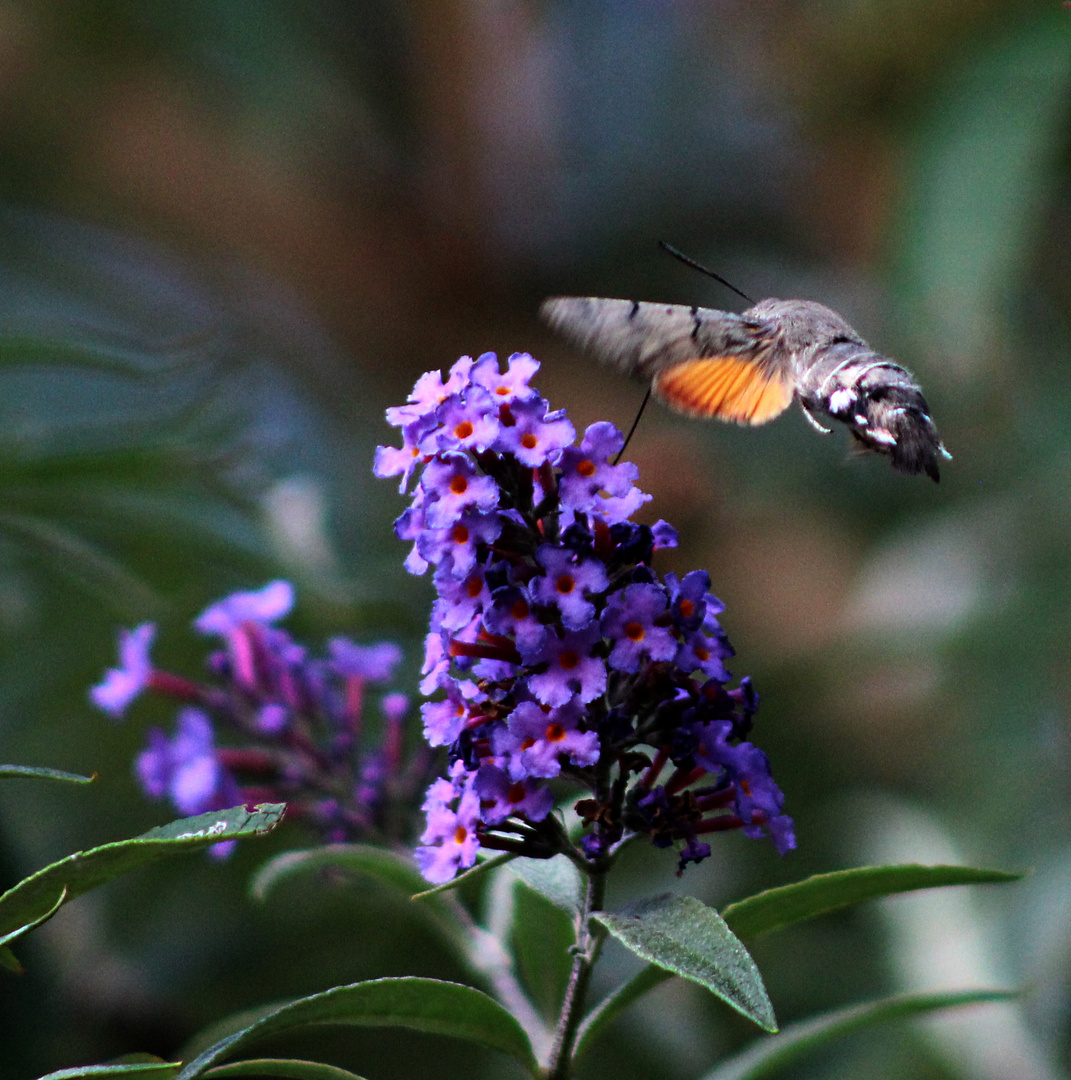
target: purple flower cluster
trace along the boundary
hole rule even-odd
[[[134,767],[143,789],[152,799],[168,798],[183,815],[266,801],[287,801],[287,817],[301,819],[328,843],[364,838],[392,839],[406,819],[399,806],[411,805],[428,778],[427,751],[407,763],[402,760],[402,724],[410,703],[405,695],[389,692],[378,699],[379,722],[374,733],[365,732],[367,691],[390,681],[402,651],[391,642],[363,647],[341,636],[328,642],[328,658],[315,658],[274,623],[290,613],[294,591],[288,582],[276,581],[257,591],[236,593],[208,607],[194,622],[195,630],[222,643],[208,658],[211,682],[204,685],[154,667],[149,655],[156,628],[149,623],[119,634],[119,667],[110,670],[89,695],[96,706],[117,720],[143,691],[151,691],[181,702],[173,736],[154,728]],[[217,733],[230,745],[217,746]]]
[[[403,494],[417,476],[410,506],[395,523],[398,537],[413,543],[405,566],[418,575],[433,567],[436,592],[420,689],[436,699],[422,706],[426,738],[432,745],[449,747],[449,773],[432,784],[423,803],[428,822],[416,854],[425,878],[439,884],[473,864],[480,847],[547,857],[569,845],[555,815],[551,782],[565,776],[587,790],[576,806],[586,829],[580,845],[585,858],[597,861],[628,835],[647,834],[657,846],[678,846],[681,867],[711,854],[701,835],[738,828],[751,837],[768,833],[782,853],[795,845],[791,819],[781,813],[783,800],[763,752],[746,740],[758,700],[746,679],[732,691],[724,663],[733,653],[716,617],[722,610],[703,571],[660,579],[650,564],[655,550],[676,546],[676,532],[663,521],[652,528],[630,520],[649,497],[636,486],[638,471],[632,463],[612,464],[625,441],[613,424],[593,423],[578,442],[564,411],[553,411],[528,383],[540,365],[527,354],[513,355],[504,374],[494,354],[458,360],[445,380],[438,371],[420,377],[406,405],[388,410],[388,422],[401,429],[402,446],[377,449],[376,475],[400,477]]]

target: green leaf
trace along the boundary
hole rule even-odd
[[[134,838],[105,845],[69,856],[37,872],[0,896],[0,936],[19,928],[25,928],[51,913],[61,892],[65,890],[67,902],[89,890],[162,857],[207,846],[221,841],[266,834],[282,820],[285,804],[262,804],[251,812],[242,806],[175,821]]]
[[[187,1063],[191,1060],[223,1040],[248,1027],[276,1011],[281,1006],[278,1000],[253,1007],[240,1010],[217,1019],[195,1033],[185,1042],[175,1056]],[[289,1000],[281,1003],[288,1004]]]
[[[467,986],[423,978],[387,978],[342,986],[276,1008],[256,1022],[220,1040],[184,1068],[178,1080],[192,1080],[237,1051],[262,1038],[280,1032],[316,1024],[352,1024],[366,1026],[397,1026],[471,1041],[513,1056],[535,1076],[538,1070],[527,1036],[514,1018],[486,994]]]
[[[144,1065],[166,1065],[176,1068],[181,1068],[181,1061],[171,1062],[154,1054],[141,1051],[136,1051],[113,1058],[106,1064],[113,1065],[127,1065],[131,1064]]]
[[[767,1031],[777,1031],[776,1019],[757,967],[748,952],[717,913],[694,898],[664,894],[637,903],[617,913],[601,912],[592,917],[630,950],[650,962],[702,985],[735,1009]]]
[[[0,966],[15,974],[23,974],[25,970],[15,955],[9,947],[5,945],[0,945]]]
[[[932,866],[908,865],[856,868],[814,876],[797,883],[765,891],[725,907],[722,916],[733,933],[746,940],[852,904],[908,891],[956,885],[1014,882],[1024,875],[995,870],[941,865]],[[602,1001],[583,1021],[578,1035],[576,1057],[587,1050],[617,1016],[642,996],[665,981],[672,973],[651,964]]]
[[[363,1080],[358,1075],[334,1065],[293,1059],[250,1059],[215,1067],[205,1074],[209,1077],[218,1078],[237,1076],[277,1076],[295,1080]]]
[[[557,1023],[573,965],[572,948],[575,944],[577,919],[548,901],[543,894],[527,888],[517,888],[514,881],[509,881],[515,891],[512,902],[512,914],[507,941],[513,965],[531,1002],[535,1005],[544,1020],[552,1025]],[[496,930],[494,920],[490,930]]]
[[[39,1078],[39,1080],[77,1080],[77,1078],[115,1077],[124,1080],[173,1080],[181,1067],[181,1063],[158,1062],[160,1063],[127,1063],[69,1068],[53,1072]]]
[[[970,357],[992,351],[995,325],[1030,256],[1040,224],[1039,210],[1062,181],[1061,149],[1066,128],[1066,103],[1071,87],[1071,51],[1067,46],[1067,12],[1058,5],[1021,5],[1022,20],[1006,20],[988,40],[975,42],[944,68],[928,114],[917,127],[915,154],[904,171],[906,206],[900,222],[889,233],[902,239],[901,264],[910,300],[930,338],[937,337],[941,355]]]
[[[191,588],[200,602],[241,582],[280,576],[281,560],[303,555],[283,542],[266,515],[264,496],[292,477],[305,476],[347,492],[341,512],[361,519],[353,539],[368,560],[377,560],[365,495],[375,481],[370,475],[341,488],[349,463],[371,450],[368,425],[334,423],[306,377],[332,356],[304,318],[268,318],[248,307],[247,284],[225,274],[210,281],[149,244],[43,213],[0,208],[0,448],[0,530],[8,597],[27,607],[7,620],[19,639],[1,663],[4,687],[41,696],[43,683],[63,688],[62,672],[89,670],[87,644],[122,623],[172,616],[189,604]],[[314,557],[304,562],[303,589],[338,607],[351,604],[356,592],[342,589],[335,572]],[[30,632],[39,624],[50,627],[47,636]]]
[[[559,854],[550,859],[517,858],[508,864],[508,872],[520,879],[526,886],[538,893],[555,906],[571,915],[580,913],[583,908],[584,883],[579,870],[565,855]]]
[[[788,1026],[775,1038],[762,1040],[706,1075],[702,1080],[757,1080],[774,1075],[807,1054],[850,1033],[885,1021],[983,1002],[1008,1001],[1018,996],[1016,991],[970,991],[901,995],[873,1002],[856,1005]]]
[[[250,884],[251,895],[262,902],[279,884],[311,874],[316,874],[371,878],[386,886],[403,892],[408,896],[421,889],[426,883],[412,861],[386,849],[360,844],[330,844],[317,848],[283,853],[267,861],[254,876]]]
[[[930,866],[908,864],[892,866],[856,868],[813,876],[802,881],[762,892],[727,906],[721,914],[733,932],[742,938],[749,939],[834,910],[878,898],[910,891],[956,885],[1014,882],[1021,879],[1022,875],[995,870],[943,865]]]
[[[651,963],[605,998],[583,1020],[578,1030],[574,1059],[578,1059],[604,1032],[609,1024],[628,1007],[651,990],[673,977],[674,973]]]
[[[250,885],[251,896],[263,902],[273,890],[288,881],[299,880],[311,874],[332,875],[348,879],[369,879],[408,898],[426,884],[412,860],[392,851],[370,845],[354,844],[333,844],[316,848],[283,853],[267,861],[254,876]],[[464,934],[455,914],[443,903],[432,898],[433,894],[421,893],[429,901],[411,908],[465,963],[469,961]]]
[[[65,902],[67,898],[67,890],[64,886],[51,907],[38,917],[12,931],[0,936],[0,947],[6,947],[25,933],[42,924],[53,916]],[[21,964],[14,958],[14,954],[11,955],[21,972]]]
[[[93,782],[96,778],[95,774],[88,777],[51,768],[0,764],[0,779],[15,778],[39,778],[86,784]]]

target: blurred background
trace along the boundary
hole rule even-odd
[[[751,0],[185,0],[0,0],[0,759],[100,774],[90,789],[9,782],[0,788],[0,887],[71,851],[135,834],[170,817],[138,793],[129,770],[153,706],[116,726],[89,708],[85,690],[113,660],[116,627],[156,619],[161,663],[195,675],[202,656],[188,623],[214,597],[285,574],[300,587],[294,630],[314,643],[335,632],[403,641],[411,690],[431,587],[406,575],[390,525],[404,501],[370,473],[374,445],[393,439],[382,418],[424,369],[448,366],[461,353],[530,351],[543,361],[539,389],[577,423],[630,423],[643,388],[596,367],[548,334],[534,316],[545,294],[580,293],[741,308],[737,297],[658,251],[666,238],[756,297],[808,297],[837,309],[876,347],[916,371],[952,455],[939,484],[893,474],[882,459],[851,459],[842,433],[820,438],[795,410],[762,430],[696,424],[652,407],[629,448],[657,516],[679,527],[683,545],[661,569],[709,569],[738,658],[764,696],[754,737],[770,754],[800,841],[789,857],[734,835],[678,883],[669,853],[635,852],[615,899],[677,887],[718,905],[765,886],[880,859],[1034,868],[1023,885],[910,898],[813,922],[755,947],[781,1022],[900,988],[1026,985],[1021,1008],[985,1006],[953,1023],[869,1033],[807,1064],[800,1077],[1062,1077],[1071,1064],[1071,47],[1071,10],[1056,0]],[[244,891],[250,872],[271,852],[303,843],[287,830],[222,864],[196,857],[152,868],[68,906],[20,951],[29,973],[0,977],[0,1074],[19,1078],[140,1049],[169,1056],[197,1029],[236,1009],[382,974],[459,976],[412,919],[373,891],[318,887],[258,905]],[[585,1076],[694,1078],[752,1034],[701,990],[671,983],[634,1009]],[[318,1035],[316,1054],[374,1077],[436,1074],[503,1076],[501,1060],[397,1032]],[[606,983],[630,970],[610,947]]]

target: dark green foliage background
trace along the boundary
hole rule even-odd
[[[369,475],[374,445],[390,436],[381,416],[421,372],[466,352],[530,350],[545,362],[539,387],[577,423],[630,420],[641,390],[581,361],[534,321],[543,295],[574,291],[735,307],[735,298],[657,253],[665,236],[755,295],[805,296],[836,306],[871,342],[917,371],[954,459],[939,485],[893,475],[882,461],[847,461],[841,437],[819,438],[795,413],[760,431],[696,426],[654,409],[630,449],[658,515],[682,529],[676,569],[709,568],[738,654],[733,672],[752,675],[764,696],[756,730],[796,818],[801,849],[786,859],[742,837],[723,837],[713,858],[675,882],[667,853],[630,851],[612,901],[676,888],[719,906],[761,887],[880,857],[897,822],[924,822],[899,858],[1038,868],[1033,880],[975,899],[985,942],[1003,953],[1005,981],[1031,983],[1027,1029],[1050,1059],[1068,1066],[1071,630],[1071,12],[1057,3],[808,0],[764,5],[551,0],[480,6],[463,0],[232,3],[9,0],[0,14],[0,362],[0,759],[100,774],[92,787],[0,781],[0,886],[71,851],[141,832],[169,815],[138,795],[129,768],[148,723],[170,720],[152,703],[118,726],[91,711],[84,692],[112,659],[116,627],[157,619],[161,664],[195,674],[204,655],[187,626],[211,598],[285,574],[299,585],[295,632],[318,644],[332,632],[403,641],[412,691],[430,591],[404,573],[390,524],[403,502]],[[21,1078],[134,1050],[171,1054],[200,1027],[238,1009],[384,974],[464,978],[405,907],[377,889],[287,885],[262,905],[245,896],[247,879],[267,855],[303,842],[286,828],[221,865],[196,856],[161,864],[73,903],[19,949],[28,974],[0,979],[0,1075]],[[796,928],[753,949],[782,1022],[901,987],[896,939],[873,910],[861,909]],[[589,1077],[698,1076],[752,1032],[711,997],[674,983],[636,1009],[585,1067]],[[387,1031],[317,1034],[316,1053],[373,1077],[502,1075],[500,1061],[459,1046]],[[870,1035],[821,1060],[807,1075],[963,1076],[921,1039]],[[327,549],[281,545],[264,515],[269,495],[313,491],[323,500]],[[526,971],[541,1002],[561,976],[537,963],[560,929],[534,897],[519,901],[540,930],[521,942]],[[599,990],[634,969],[609,945]],[[927,828],[959,850],[935,855]]]

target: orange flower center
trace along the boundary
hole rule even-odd
[[[702,646],[697,646],[694,650],[694,654],[701,662],[705,662],[709,660],[711,655],[709,650]]]
[[[467,595],[472,599],[477,598],[482,591],[483,584],[482,577],[475,575],[468,579],[466,586]]]
[[[546,741],[551,742],[561,741],[565,736],[566,732],[562,725],[556,723],[548,726],[545,735]]]
[[[522,599],[518,599],[512,606],[510,610],[512,618],[518,621],[528,618],[530,613],[530,609],[527,603]]]
[[[572,592],[575,586],[575,580],[571,574],[561,574],[556,582],[556,588],[559,593],[567,595]]]
[[[461,475],[456,475],[451,479],[449,487],[452,493],[456,495],[463,495],[467,490],[468,486],[468,482],[467,478]]]
[[[680,614],[686,619],[691,617],[695,610],[695,606],[694,602],[688,599],[682,599],[680,603]]]
[[[467,829],[463,826],[459,825],[455,831],[454,838],[455,842],[459,845],[463,844],[467,837]]]
[[[643,640],[645,636],[645,629],[641,623],[635,621],[631,621],[625,625],[624,631],[626,636],[634,642],[639,642]]]
[[[590,478],[596,471],[596,467],[594,462],[589,459],[583,459],[577,466],[577,474],[585,478]]]
[[[459,524],[454,526],[452,533],[452,538],[456,544],[465,544],[469,539],[469,530],[466,526]]]
[[[496,388],[495,393],[500,396],[507,396],[510,392],[510,387],[503,385],[501,385]]]
[[[510,803],[515,804],[522,802],[526,795],[525,788],[523,782],[516,782],[509,788],[508,795],[508,799]]]
[[[538,441],[536,437],[533,433],[529,432],[523,435],[520,440],[522,446],[529,450],[533,449],[538,445]]]
[[[454,432],[455,436],[459,439],[465,439],[471,436],[474,430],[473,424],[470,421],[466,420],[460,423],[455,427]]]

